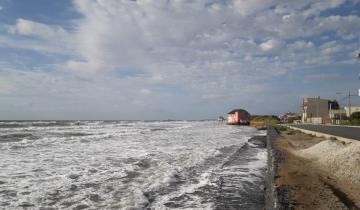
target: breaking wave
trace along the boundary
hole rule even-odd
[[[261,203],[261,179],[266,161],[261,143],[247,140],[256,135],[261,135],[265,133],[248,127],[227,126],[218,122],[156,121],[149,122],[135,121],[60,121],[28,122],[0,122],[0,168],[0,208],[8,209],[29,208],[63,208],[67,209],[102,208],[108,209],[145,208],[166,209],[170,208],[183,209],[218,209],[224,207],[259,207]],[[227,199],[234,199],[238,201],[223,203]],[[238,189],[238,194],[234,195],[232,189]]]

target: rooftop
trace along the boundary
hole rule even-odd
[[[228,113],[229,114],[233,114],[237,112],[244,112],[248,113],[246,110],[242,109],[235,109]]]

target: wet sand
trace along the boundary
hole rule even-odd
[[[289,191],[291,204],[294,209],[305,209],[307,210],[316,209],[320,210],[324,209],[360,209],[360,185],[352,180],[355,175],[339,177],[334,175],[331,167],[326,167],[320,164],[320,160],[315,158],[304,151],[309,151],[321,142],[324,143],[326,139],[315,137],[296,131],[288,130],[281,133],[276,142],[276,146],[281,152],[284,157],[280,163],[278,169],[278,173],[275,182],[278,187],[283,187]],[[335,144],[343,144],[340,142],[335,142]],[[321,156],[326,154],[316,154]],[[340,169],[344,170],[344,167]]]

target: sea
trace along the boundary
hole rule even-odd
[[[232,126],[218,121],[0,121],[0,209],[73,209],[77,210],[84,209],[248,209],[262,209],[264,205],[264,180],[267,157],[265,145],[266,131],[259,130],[246,126]]]

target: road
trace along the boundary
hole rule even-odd
[[[360,140],[360,127],[355,127],[335,126],[318,125],[306,124],[293,124],[291,126],[308,130],[314,131],[337,136],[351,139]]]

